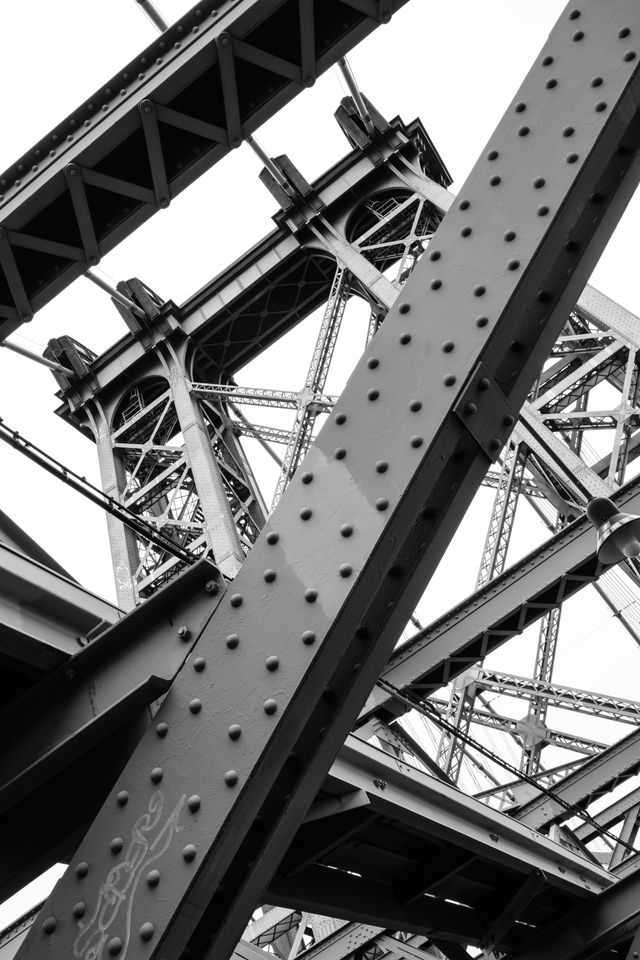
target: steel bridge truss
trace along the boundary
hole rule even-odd
[[[4,896],[59,857],[71,864],[44,906],[0,938],[0,956],[104,958],[392,958],[502,956],[573,960],[631,956],[639,944],[638,865],[640,734],[605,743],[547,727],[550,707],[636,727],[640,702],[560,685],[553,678],[563,601],[593,583],[636,643],[640,643],[636,562],[604,571],[583,509],[593,496],[610,495],[622,508],[640,512],[638,360],[640,320],[585,283],[638,180],[640,12],[631,0],[569,5],[458,197],[422,125],[388,124],[363,97],[345,98],[336,115],[353,148],[348,158],[313,185],[284,157],[272,158],[260,177],[281,205],[274,233],[180,309],[133,279],[118,288],[135,309],[117,304],[131,335],[100,358],[64,336],[50,343],[65,418],[96,440],[104,492],[194,559],[191,565],[110,517],[108,521],[122,620],[86,618],[87,640],[77,652],[62,635],[31,638],[30,650],[47,649],[27,671],[11,649],[4,655],[21,684],[6,683],[5,729],[15,731],[0,764],[0,830],[7,853],[0,871]],[[4,336],[262,122],[402,3],[345,0],[320,21],[313,0],[243,3],[194,9],[153,46],[154,64],[96,119],[91,115],[26,176],[4,175],[0,258]],[[466,508],[482,483],[496,492],[473,596],[393,649]],[[315,309],[322,319],[300,391],[242,386],[242,367]],[[365,299],[370,318],[361,357],[341,397],[325,392],[334,351],[352,296]],[[500,645],[541,620],[533,677],[513,676],[484,662]],[[540,548],[508,567],[510,541],[524,499],[553,534]],[[258,440],[280,465],[270,513],[242,440]],[[519,750],[520,776],[507,780],[481,730],[496,731]],[[252,422],[251,407],[292,411],[291,428]],[[346,215],[334,198],[344,171],[359,198]],[[527,716],[514,720],[503,706],[511,698],[527,702]],[[456,787],[471,770],[481,789],[471,798]],[[214,113],[202,116],[202,84],[213,95]],[[44,826],[33,814],[45,807],[56,813]],[[183,148],[196,157],[186,168],[177,156]],[[545,768],[549,745],[562,752]],[[84,805],[71,802],[88,783]]]

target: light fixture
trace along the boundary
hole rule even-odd
[[[640,555],[640,517],[620,512],[616,505],[610,499],[603,497],[592,499],[585,510],[591,523],[597,528],[597,557],[600,562],[607,565],[614,564],[626,559]]]

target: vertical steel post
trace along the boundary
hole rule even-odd
[[[135,587],[136,571],[140,563],[136,538],[135,534],[114,516],[107,514],[107,525],[118,605],[124,610],[131,611],[137,603],[137,593]],[[111,437],[111,432],[104,413],[96,404],[92,404],[93,409],[87,411],[94,434],[97,450],[102,489],[108,495],[119,502],[126,483],[123,467],[114,450]]]
[[[185,449],[207,528],[209,541],[217,565],[226,576],[234,578],[242,563],[244,555],[221,477],[220,468],[216,460],[198,399],[192,396],[181,365],[175,356],[167,351],[164,360],[174,404],[184,442]]]

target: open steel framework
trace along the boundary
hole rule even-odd
[[[585,0],[567,7],[457,198],[449,190],[451,177],[421,124],[384,119],[354,85],[336,113],[351,153],[311,185],[285,156],[265,159],[261,178],[281,206],[273,232],[183,306],[162,300],[138,278],[120,284],[114,301],[130,333],[101,357],[64,335],[51,341],[46,355],[59,385],[60,415],[97,442],[120,610],[90,596],[5,517],[0,518],[4,743],[0,760],[0,897],[5,898],[58,859],[70,866],[45,904],[0,935],[0,958],[322,958],[630,958],[640,953],[640,788],[640,702],[561,685],[552,677],[563,601],[592,583],[637,644],[640,627],[633,605],[640,578],[636,560],[606,571],[583,509],[590,498],[606,494],[628,512],[640,512],[640,482],[632,468],[640,450],[639,319],[586,283],[639,178],[640,10],[634,0]],[[0,210],[0,331],[4,337],[178,193],[401,6],[400,0],[226,0],[200,4],[170,28],[142,1],[161,34],[143,55],[147,70],[129,68],[4,175]],[[412,612],[479,485],[494,487],[495,498],[474,595],[425,628]],[[243,383],[242,367],[315,309],[320,317],[317,339],[297,392]],[[325,391],[340,326],[353,296],[365,301],[371,317],[361,356],[341,397]],[[490,653],[537,621],[540,633],[532,677],[516,676],[482,664]],[[526,499],[552,535],[511,567],[506,560],[516,512]],[[551,726],[549,710],[587,714],[617,724],[618,739],[603,743]],[[265,503],[242,438],[257,439],[279,463],[272,508]],[[489,728],[516,744],[519,760],[505,766],[481,734]],[[290,410],[290,429],[252,419],[255,407]],[[508,697],[526,703],[519,721],[503,705]],[[414,635],[393,649],[407,622]]]

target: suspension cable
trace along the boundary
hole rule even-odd
[[[20,435],[18,431],[12,430],[0,417],[0,439],[12,446],[26,457],[119,520],[137,534],[182,562],[192,565],[198,560],[188,550],[172,541],[138,516],[133,511],[90,483],[86,478],[81,476]]]
[[[454,736],[458,738],[519,779],[531,785],[558,804],[567,812],[578,817],[595,829],[598,834],[611,840],[623,847],[634,855],[638,853],[637,849],[605,829],[584,810],[569,803],[548,788],[544,787],[534,778],[523,772],[483,745],[470,735],[460,730],[441,716],[436,707],[430,704],[428,700],[419,701],[409,697],[387,680],[380,678],[376,684],[399,702],[417,711]]]

